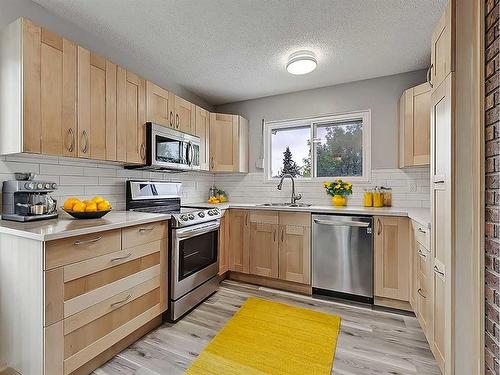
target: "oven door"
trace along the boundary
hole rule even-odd
[[[171,299],[176,300],[183,296],[200,285],[218,274],[218,239],[220,220],[172,230],[171,291]]]

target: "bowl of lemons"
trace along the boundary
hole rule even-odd
[[[112,209],[110,202],[99,196],[96,196],[89,200],[85,200],[81,201],[80,199],[71,197],[66,200],[63,207],[62,207],[64,211],[73,217],[77,219],[95,219],[100,218],[109,213]]]

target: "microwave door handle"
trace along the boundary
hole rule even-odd
[[[191,166],[192,166],[193,158],[193,147],[191,142],[189,142],[188,145],[188,165]]]

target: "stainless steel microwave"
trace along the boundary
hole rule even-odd
[[[138,168],[144,169],[157,170],[182,170],[184,171],[200,169],[200,138],[180,131],[149,122],[146,125],[146,165]]]

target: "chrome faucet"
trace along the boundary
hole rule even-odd
[[[292,175],[290,174],[284,174],[281,178],[281,179],[277,187],[278,190],[282,190],[282,185],[285,178],[290,178],[292,183],[292,187],[291,202],[289,203],[293,204],[291,205],[296,204],[296,201],[301,199],[302,198],[301,194],[295,194],[295,188],[294,179]]]

